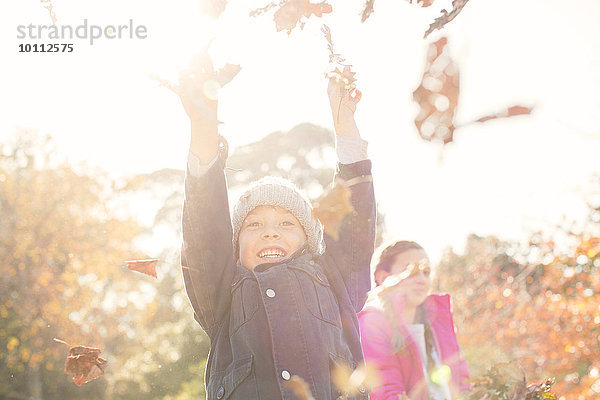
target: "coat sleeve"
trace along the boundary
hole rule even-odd
[[[404,384],[405,377],[403,375],[397,353],[393,349],[390,332],[386,332],[384,317],[379,315],[374,311],[365,311],[359,313],[359,319],[361,334],[361,339],[366,365],[375,368],[379,382],[376,387],[372,389],[369,400],[397,400],[403,396],[407,396],[407,389]]]
[[[227,190],[223,168],[223,163],[215,163],[200,177],[193,176],[187,171],[185,183],[185,193],[182,218],[183,241],[181,255],[181,262],[186,292],[193,308],[195,318],[210,337],[212,337],[228,313],[231,302],[230,284],[235,270],[235,262],[232,243],[232,230],[227,195]]]
[[[360,311],[364,306],[371,283],[370,272],[370,263],[374,248],[376,218],[374,194],[371,171],[371,160],[364,160],[351,164],[338,164],[338,171],[335,179],[348,188],[351,194],[350,200],[354,211],[348,214],[344,219],[339,230],[338,240],[334,240],[331,236],[325,234],[325,241],[326,245],[325,256],[332,260],[331,265],[335,266],[342,278],[348,294],[356,312]]]

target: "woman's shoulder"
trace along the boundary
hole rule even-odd
[[[440,294],[431,294],[426,298],[426,303],[428,307],[434,307],[438,309],[450,310],[451,305],[450,300],[451,302],[450,294],[446,293],[442,293]]]
[[[387,317],[381,308],[375,305],[371,305],[367,303],[367,304],[358,314],[358,319],[361,324],[366,323],[382,323],[387,321]]]

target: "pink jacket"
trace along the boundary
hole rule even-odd
[[[380,373],[381,382],[379,387],[373,389],[370,395],[371,400],[399,399],[398,395],[407,395],[412,400],[427,400],[427,393],[420,353],[416,343],[410,334],[405,324],[401,321],[400,332],[405,339],[405,344],[401,350],[395,352],[392,345],[392,325],[380,309],[368,306],[359,315],[359,319],[364,356],[367,364],[373,365]],[[465,360],[461,358],[453,322],[450,305],[450,297],[447,293],[443,295],[429,295],[425,301],[427,311],[433,334],[442,363],[450,367],[451,377],[449,384],[453,397],[469,389],[469,385],[465,381],[470,378]],[[400,295],[394,301],[394,308],[399,314],[404,302]]]

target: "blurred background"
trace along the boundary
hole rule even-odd
[[[203,376],[209,341],[194,320],[184,291],[179,266],[180,220],[184,172],[189,138],[189,121],[176,95],[158,85],[153,75],[176,81],[179,71],[214,38],[209,53],[218,67],[230,62],[242,65],[241,73],[219,92],[220,131],[230,143],[228,179],[234,197],[245,184],[266,174],[288,177],[315,199],[331,179],[335,162],[331,117],[325,91],[329,51],[320,30],[323,22],[330,27],[335,48],[357,72],[357,84],[364,94],[355,115],[363,137],[368,141],[379,207],[378,243],[401,239],[416,240],[426,248],[435,266],[435,290],[451,293],[458,337],[474,377],[501,361],[515,361],[530,382],[556,376],[555,392],[564,399],[600,398],[600,124],[600,3],[593,1],[515,0],[469,1],[454,20],[424,39],[423,35],[442,9],[452,10],[452,1],[437,0],[428,8],[402,0],[375,0],[372,14],[361,24],[365,2],[357,0],[331,1],[333,13],[303,17],[290,33],[278,31],[274,16],[278,6],[255,18],[248,15],[268,2],[230,0],[222,10],[218,1],[188,0],[169,4],[157,1],[11,0],[0,16],[0,45],[3,53],[0,106],[0,399],[203,399]],[[18,53],[19,44],[44,41],[16,38],[17,25],[52,25],[51,5],[57,25],[116,25],[132,23],[147,27],[147,39],[56,40],[75,44],[73,53]],[[78,388],[63,370],[68,349],[51,339],[100,348],[108,363],[103,376]],[[444,36],[444,77],[454,82],[449,93],[423,78],[435,72],[431,49]],[[422,86],[434,93],[434,129],[414,125],[427,103],[413,100],[413,92]],[[127,270],[126,259],[158,258],[158,279]],[[477,122],[485,116],[500,116],[515,104],[531,110],[526,114]],[[444,122],[454,130],[451,142],[440,127]]]

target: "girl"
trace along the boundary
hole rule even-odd
[[[366,143],[360,137],[353,118],[361,92],[342,91],[331,81],[328,88],[335,130],[339,163],[336,180],[350,190],[354,212],[345,217],[337,242],[323,233],[321,223],[313,217],[311,205],[292,184],[281,179],[267,178],[258,182],[239,198],[230,217],[223,167],[227,156],[227,145],[217,133],[217,102],[201,95],[205,81],[216,78],[211,64],[182,80],[187,86],[171,87],[179,96],[191,121],[191,142],[186,179],[183,218],[183,242],[181,259],[186,290],[194,311],[194,316],[210,338],[210,351],[206,368],[205,382],[208,399],[296,399],[290,380],[295,376],[303,379],[315,399],[336,399],[343,394],[332,384],[331,369],[345,364],[353,368],[363,360],[356,313],[363,307],[370,284],[369,266],[374,244],[375,210],[370,161],[366,159]],[[367,399],[367,391],[361,387],[358,394],[347,398]]]
[[[466,362],[461,358],[452,320],[449,295],[429,294],[431,287],[429,260],[423,248],[414,241],[399,241],[383,249],[374,273],[376,287],[372,292],[372,300],[359,315],[361,338],[366,364],[374,367],[379,372],[380,384],[371,392],[370,399],[382,400],[387,399],[409,398],[413,400],[449,400],[469,388],[465,381],[469,378]]]

